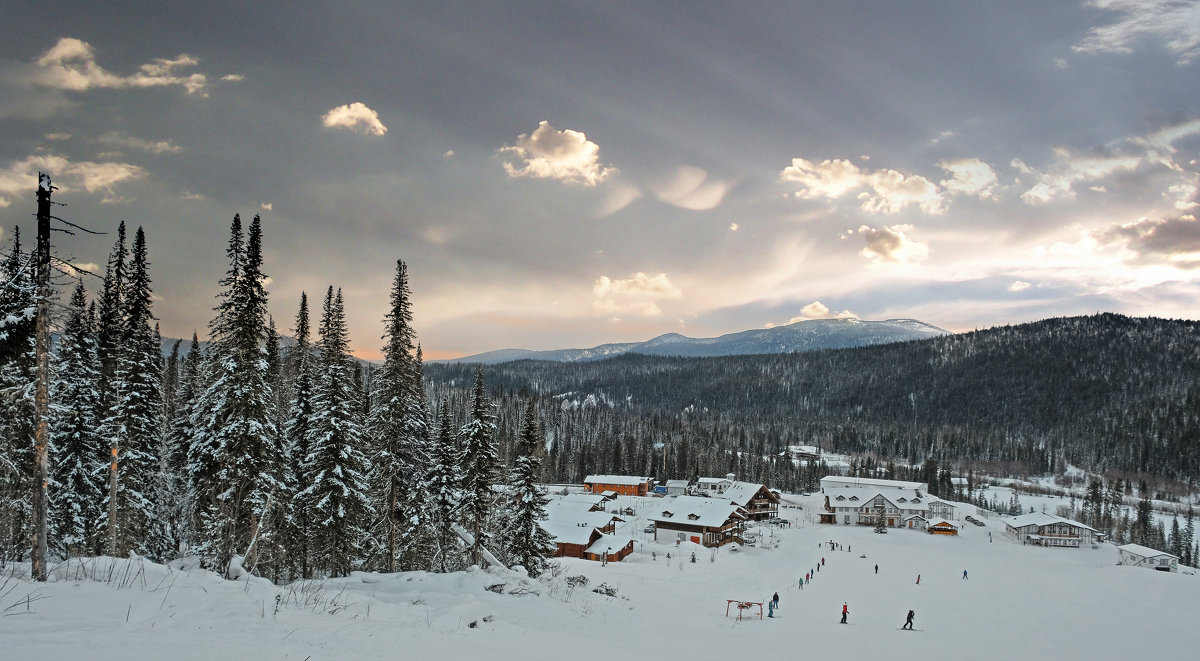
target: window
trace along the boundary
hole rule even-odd
[[[903,497],[902,497],[897,501],[900,503],[906,503],[907,501],[907,499]]]
[[[835,499],[838,501],[844,501],[845,499],[845,497],[840,495]]]
[[[858,497],[856,496],[852,496],[850,499],[850,501],[858,501]]]

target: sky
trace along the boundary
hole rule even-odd
[[[397,259],[408,264],[415,330],[428,360],[505,348],[554,349],[643,340],[672,331],[698,338],[822,317],[915,318],[953,332],[1099,311],[1200,319],[1200,1],[967,2],[441,2],[242,3],[40,3],[0,0],[0,240],[6,247],[16,225],[31,245],[37,171],[52,175],[61,216],[107,236],[54,236],[59,253],[102,269],[119,221],[146,229],[157,314],[167,337],[204,336],[223,272],[230,220],[261,214],[271,314],[282,333],[292,329],[302,290],[318,303],[330,285],[343,291],[354,352],[377,358]]]

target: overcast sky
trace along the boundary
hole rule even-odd
[[[1168,317],[1200,318],[1200,3],[1192,1],[994,2],[391,2],[193,3],[37,3],[0,0],[0,240],[7,242],[17,224],[32,244],[36,172],[45,169],[59,186],[60,216],[110,233],[120,219],[146,230],[158,313],[165,336],[206,333],[233,215],[262,214],[271,311],[281,332],[291,330],[302,290],[318,303],[329,284],[343,289],[355,353],[376,357],[396,259],[409,263],[415,327],[428,359],[506,348],[550,349],[642,340],[673,330],[695,338],[819,317],[914,318],[954,331],[1099,311]],[[56,237],[60,251],[101,268],[114,237]]]

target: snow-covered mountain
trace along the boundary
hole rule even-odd
[[[743,331],[712,338],[692,338],[676,333],[668,333],[644,342],[603,344],[589,349],[568,349],[537,351],[521,349],[503,349],[446,361],[450,363],[474,363],[493,364],[524,359],[569,362],[596,360],[628,353],[668,356],[708,357],[755,354],[794,353],[814,350],[847,348],[923,339],[948,334],[945,330],[914,319],[895,319],[880,321],[867,321],[856,319],[823,319],[802,321],[776,327]]]

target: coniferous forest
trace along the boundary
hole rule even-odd
[[[695,358],[628,356],[583,364],[521,361],[488,367],[424,363],[414,328],[406,263],[397,259],[383,331],[383,361],[373,365],[351,357],[342,293],[332,285],[314,298],[274,304],[292,310],[281,330],[269,310],[263,224],[257,216],[246,226],[234,215],[225,256],[227,267],[208,328],[164,353],[153,307],[153,268],[148,238],[139,227],[130,242],[122,223],[101,277],[60,282],[53,323],[57,340],[50,371],[48,543],[52,557],[137,554],[164,561],[188,554],[231,576],[248,571],[283,582],[301,577],[344,575],[355,569],[452,571],[481,561],[485,549],[537,574],[552,548],[535,523],[542,515],[542,484],[579,483],[588,473],[621,473],[685,479],[729,473],[782,490],[812,490],[828,467],[790,461],[787,445],[813,445],[851,457],[851,473],[927,481],[933,493],[974,499],[953,489],[949,477],[1057,475],[1074,465],[1099,476],[1078,516],[1110,529],[1134,527],[1111,508],[1138,483],[1140,496],[1171,497],[1166,485],[1193,486],[1199,473],[1200,323],[1105,315],[1056,319],[899,344],[798,354]],[[28,559],[34,519],[35,307],[31,257],[16,231],[3,254],[0,325],[0,552],[4,561]],[[983,507],[1020,509],[979,497]]]

